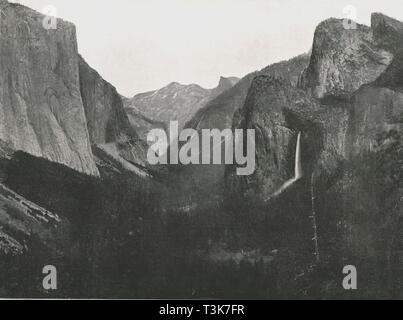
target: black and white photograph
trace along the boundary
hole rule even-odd
[[[245,300],[403,300],[403,2],[399,0],[281,0],[82,0],[0,0],[0,300],[161,300],[153,315],[193,318],[197,314],[246,318],[249,309],[241,302]],[[217,301],[199,307],[164,301]],[[220,306],[219,300],[237,301]]]

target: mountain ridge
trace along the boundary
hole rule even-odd
[[[125,100],[125,109],[130,113],[130,108],[134,108],[143,114],[142,115],[154,121],[165,123],[167,125],[169,121],[178,121],[180,129],[184,127],[187,121],[189,121],[199,109],[203,108],[208,102],[237,83],[238,78],[234,77],[220,77],[218,86],[212,89],[206,89],[196,84],[184,85],[177,82],[173,82],[162,88],[144,93],[137,94],[133,98]]]

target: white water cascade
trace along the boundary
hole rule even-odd
[[[291,179],[285,182],[274,194],[275,197],[280,195],[281,194],[292,185],[303,177],[302,163],[301,160],[301,136],[302,136],[301,132],[299,132],[297,140],[295,156],[295,168],[294,177]]]
[[[301,140],[302,134],[299,132],[297,140],[295,155],[295,168],[294,177],[283,184],[267,201],[274,197],[276,197],[280,195],[284,192],[295,183],[302,178],[303,178],[304,174],[302,169],[301,152]],[[314,234],[312,239],[314,242],[314,253],[316,264],[320,261],[319,245],[318,240],[318,232],[316,212],[315,205],[315,199],[314,181],[315,181],[314,177],[314,173],[312,173],[311,180],[311,191],[310,189],[311,197],[311,210],[312,210],[310,218],[312,219],[312,223]]]
[[[301,160],[301,132],[299,132],[297,140],[296,150],[295,159],[295,178],[294,176],[295,182],[303,177],[302,163]]]

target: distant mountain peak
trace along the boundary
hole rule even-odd
[[[240,79],[236,77],[227,77],[221,76],[219,82],[218,88],[223,87],[231,87],[238,83]]]
[[[181,87],[186,86],[181,84],[178,82],[172,82],[168,84],[167,87]]]
[[[215,98],[220,94],[234,86],[240,80],[235,77],[220,77],[219,83],[217,87],[213,89],[206,89],[197,84],[191,84],[185,85],[178,82],[171,82],[166,86],[157,90],[138,94],[132,98],[124,101],[127,113],[132,123],[139,127],[139,122],[144,123],[145,118],[151,119],[155,122],[161,123],[166,123],[170,121],[179,121],[180,128],[184,126],[186,122],[192,118],[198,110],[205,106],[208,102]],[[136,119],[136,114],[129,109],[135,109],[136,112],[143,115],[142,119]]]

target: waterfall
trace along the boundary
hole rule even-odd
[[[301,158],[301,140],[302,134],[303,133],[299,132],[297,139],[295,155],[295,166],[294,177],[291,179],[285,182],[274,194],[274,196],[278,196],[295,183],[303,177],[302,163]]]
[[[301,160],[301,132],[299,132],[297,140],[296,150],[295,157],[295,172],[294,179],[297,180],[298,180],[303,177],[302,165]]]

